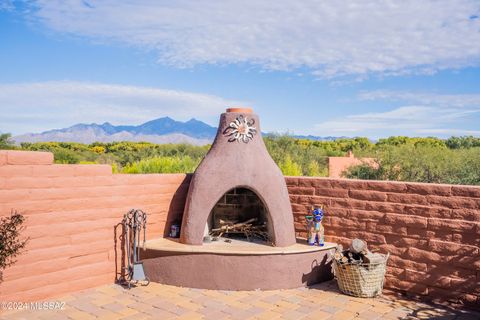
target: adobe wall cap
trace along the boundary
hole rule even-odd
[[[228,113],[253,113],[253,109],[249,107],[230,107],[232,108],[227,108],[226,111]]]

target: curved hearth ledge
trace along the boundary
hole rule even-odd
[[[276,247],[243,241],[233,240],[230,244],[222,241],[206,243],[201,246],[184,244],[172,239],[162,238],[146,242],[146,250],[140,252],[146,274],[151,281],[171,285],[187,287],[220,290],[254,290],[259,289],[266,290],[295,288],[328,280],[332,278],[330,262],[330,256],[337,244],[327,243],[323,247],[307,245],[299,242],[289,247]]]

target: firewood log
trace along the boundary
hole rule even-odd
[[[368,251],[366,242],[362,240],[358,239],[353,239],[351,245],[349,249],[351,252],[359,254],[363,252],[367,252]]]
[[[383,263],[385,260],[385,256],[383,255],[382,254],[369,252],[368,254],[364,255],[364,262],[367,263],[374,263],[372,264]]]
[[[219,219],[219,224],[222,225],[230,225],[228,224],[232,225],[239,222],[237,221],[239,220],[227,220]]]
[[[245,226],[254,222],[258,219],[256,218],[252,218],[242,223],[238,223],[230,225],[224,225],[219,228],[212,229],[212,232],[216,232],[220,231],[233,229],[237,229],[241,227]]]

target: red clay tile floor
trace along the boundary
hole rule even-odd
[[[49,300],[61,302],[50,306],[53,310],[5,310],[0,315],[0,319],[163,319],[212,319],[216,320],[227,319],[330,319],[365,319],[369,320],[382,319],[480,319],[480,313],[446,306],[433,305],[391,296],[387,296],[371,299],[356,298],[344,295],[339,292],[334,280],[306,288],[265,291],[222,291],[184,288],[152,283],[147,286],[139,286],[128,290],[116,285],[107,285],[83,291],[59,298]],[[54,309],[64,307],[60,310]]]

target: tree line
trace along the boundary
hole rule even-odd
[[[294,138],[286,135],[269,135],[263,138],[269,153],[285,175],[300,176],[328,176],[328,156],[343,156],[349,151],[353,151],[356,157],[374,157],[376,165],[372,166],[366,163],[353,167],[344,172],[344,176],[349,178],[406,181],[461,184],[480,185],[480,138],[470,136],[441,139],[432,137],[418,138],[398,136],[381,139],[375,142],[363,137],[338,139],[331,141],[318,141]],[[37,151],[49,151],[53,153],[56,163],[92,163],[111,164],[116,173],[174,173],[193,172],[209,149],[211,145],[199,146],[184,144],[157,144],[145,142],[121,142],[84,144],[80,143],[56,142],[23,143],[19,146],[14,145],[8,134],[1,134],[0,139],[0,149],[15,149]]]

